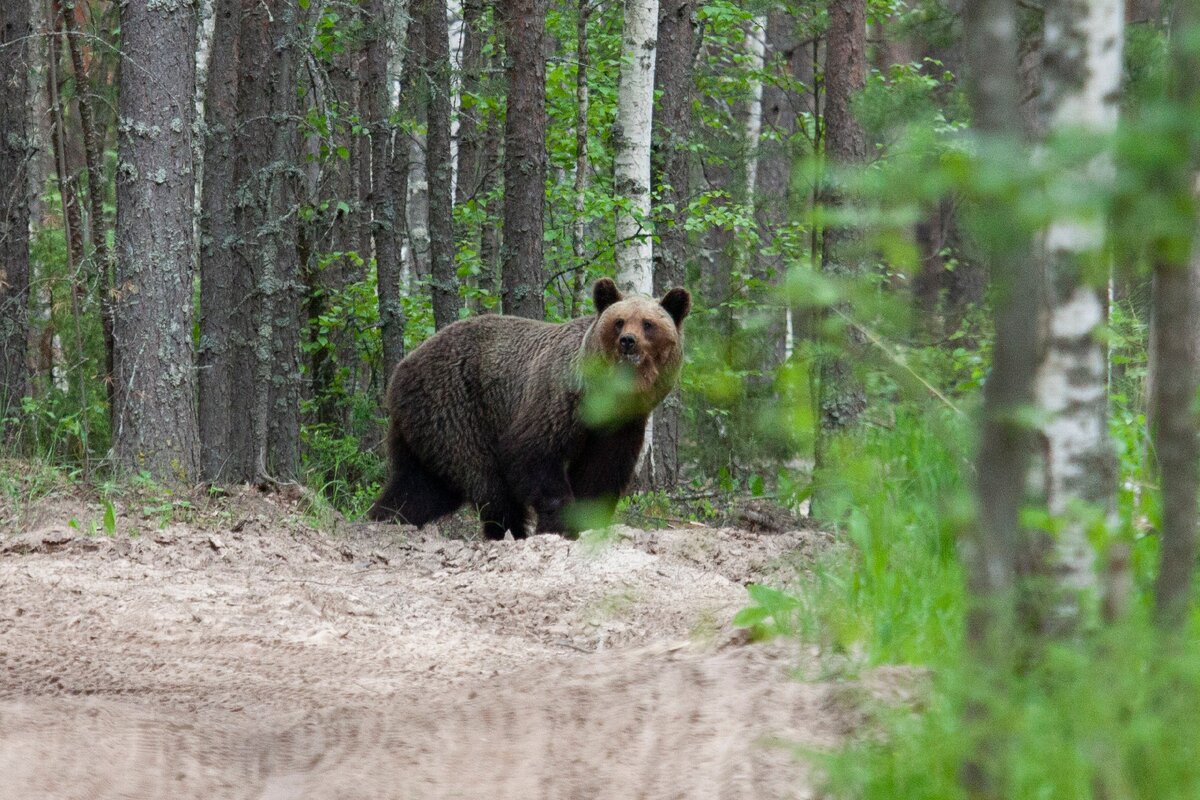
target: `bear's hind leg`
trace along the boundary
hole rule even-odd
[[[394,435],[391,444],[391,468],[387,486],[367,514],[368,518],[377,521],[388,521],[397,520],[420,527],[433,520],[449,514],[462,505],[463,499],[460,492],[425,469],[401,436]]]

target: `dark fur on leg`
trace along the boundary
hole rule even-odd
[[[580,456],[570,465],[569,478],[576,500],[587,501],[590,507],[603,511],[605,524],[611,523],[618,500],[626,491],[633,477],[644,436],[645,420],[636,420],[611,431],[590,431]],[[579,530],[571,530],[570,533],[579,534]]]
[[[435,476],[423,467],[402,437],[394,436],[391,442],[391,473],[386,487],[380,497],[367,513],[369,519],[377,521],[389,521],[396,520],[420,527],[434,520],[451,513],[463,504],[463,498],[461,492]]]
[[[527,537],[526,526],[529,513],[523,503],[511,498],[504,503],[492,504],[481,509],[481,518],[483,522],[482,530],[484,538],[490,540],[503,540],[506,531],[511,531],[514,539],[522,539]]]

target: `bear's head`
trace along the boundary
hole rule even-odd
[[[659,300],[638,296],[624,297],[611,279],[604,278],[596,282],[593,290],[596,318],[584,343],[584,357],[601,360],[609,365],[631,370],[633,375],[633,390],[646,414],[665,397],[675,383],[682,361],[682,325],[691,308],[691,296],[684,288],[673,288]]]

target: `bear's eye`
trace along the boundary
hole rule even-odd
[[[654,323],[648,320],[643,321],[643,328],[644,332],[649,333],[653,331],[655,327]]]
[[[617,331],[621,331],[625,324],[625,319],[617,319],[615,322],[615,328]]]

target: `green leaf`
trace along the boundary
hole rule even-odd
[[[104,502],[105,509],[104,511],[103,526],[106,536],[113,537],[116,533],[116,527],[115,510],[111,501],[106,499]]]

